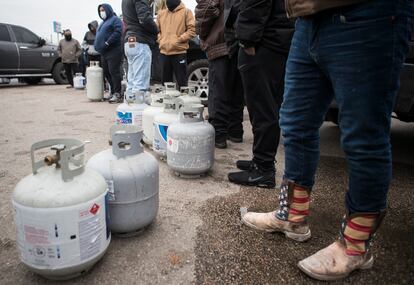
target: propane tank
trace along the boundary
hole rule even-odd
[[[168,96],[168,97],[164,98],[164,107],[163,112],[159,114],[154,117],[154,131],[153,148],[154,152],[158,155],[163,159],[167,156],[167,133],[169,125],[179,120],[179,105],[176,98],[172,98]]]
[[[154,117],[159,114],[163,112],[164,106],[164,102],[163,104],[164,98],[163,93],[159,92],[160,93],[153,93],[151,96],[151,102],[150,106],[146,108],[143,112],[142,122],[144,135],[143,138],[144,143],[149,146],[152,146],[154,137]]]
[[[164,84],[165,88],[165,92],[164,90],[166,96],[170,96],[172,98],[178,97],[182,94],[176,89],[176,83],[170,82],[165,82]]]
[[[112,148],[101,152],[93,156],[87,163],[87,167],[96,171],[102,175],[106,180],[108,189],[110,221],[109,225],[112,232],[125,236],[130,236],[135,234],[153,222],[158,212],[159,196],[159,170],[157,160],[151,155],[143,151],[142,145],[140,143],[143,133],[137,126],[129,125],[115,125],[111,127]]]
[[[214,161],[215,137],[215,133],[214,129],[209,123],[204,121],[203,116],[203,105],[199,104],[197,105],[185,106],[180,109],[179,122],[174,123],[169,126],[167,140],[167,162],[171,169],[173,169],[178,176],[187,177],[198,177],[207,172],[212,168]]]
[[[125,94],[127,89],[128,83],[126,76],[127,75],[124,75],[122,80],[121,83],[121,94],[125,95],[123,94]]]
[[[91,66],[87,68],[86,73],[86,80],[87,98],[92,101],[99,101],[103,100],[104,94],[104,89],[103,70],[99,65],[99,61],[91,61],[90,65]]]
[[[180,109],[182,106],[186,106],[202,104],[202,99],[197,96],[196,95],[195,86],[184,86],[180,88],[180,95],[179,99]]]
[[[15,221],[17,232],[17,242],[22,262],[31,270],[47,278],[57,280],[64,280],[76,277],[88,271],[104,254],[110,242],[111,236],[107,223],[108,219],[108,210],[106,204],[107,187],[104,178],[93,170],[85,169],[83,160],[84,144],[76,139],[50,139],[33,144],[31,148],[32,170],[33,174],[27,176],[18,183],[13,192],[12,201],[15,213]],[[44,161],[35,161],[35,152],[50,147],[57,154],[45,156]]]
[[[75,89],[80,90],[85,89],[86,80],[85,77],[83,77],[82,73],[76,73],[76,74],[73,80],[74,86]]]
[[[131,125],[135,125],[142,129],[142,114],[144,110],[149,106],[144,102],[145,91],[140,91],[138,92],[130,93],[126,92],[124,103],[120,104],[117,108],[116,113],[116,123],[118,124]]]

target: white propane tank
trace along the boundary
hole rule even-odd
[[[112,232],[125,237],[134,235],[152,223],[156,216],[158,211],[159,197],[159,174],[158,161],[151,155],[143,151],[143,147],[140,143],[143,133],[137,126],[129,125],[115,125],[111,127],[112,148],[99,153],[93,156],[87,163],[87,168],[95,170],[103,176],[106,180],[108,187],[110,221],[109,225]]]
[[[125,94],[127,89],[128,83],[126,76],[127,75],[124,75],[122,80],[121,83],[121,94],[123,95]]]
[[[167,156],[167,133],[169,125],[179,120],[179,105],[176,98],[164,97],[164,108],[163,112],[159,114],[154,117],[154,130],[153,149],[155,153],[163,159]]]
[[[130,94],[126,94],[125,97],[124,103],[120,104],[117,108],[116,113],[116,123],[118,124],[131,125],[135,125],[142,129],[142,114],[144,110],[149,106],[144,102],[145,91],[140,91]]]
[[[215,137],[215,133],[214,129],[209,123],[204,121],[203,116],[203,105],[199,105],[185,106],[180,109],[180,114],[179,121],[170,125],[168,129],[167,148],[167,162],[170,168],[179,176],[191,178],[192,177],[198,177],[204,174],[210,170],[214,163]]]
[[[151,105],[144,110],[142,119],[143,133],[144,133],[143,138],[144,143],[149,146],[152,146],[154,137],[154,117],[159,114],[163,112],[164,106],[163,100],[164,101],[163,93],[153,93],[151,96],[152,100]]]
[[[15,222],[17,230],[17,242],[22,262],[31,270],[47,278],[57,280],[64,280],[76,277],[88,271],[104,254],[111,240],[111,235],[107,224],[109,216],[106,204],[107,194],[107,188],[104,178],[93,170],[85,169],[83,159],[84,143],[74,139],[52,139],[33,144],[31,148],[31,154],[33,174],[27,176],[18,183],[13,192],[12,201],[15,213]],[[50,147],[57,153],[48,156],[42,161],[35,161],[35,151]]]
[[[165,95],[168,96],[172,97],[173,98],[178,97],[182,94],[176,89],[176,83],[170,82],[166,82],[164,83],[165,89]]]
[[[76,73],[76,74],[73,80],[74,86],[75,89],[80,90],[85,89],[86,80],[85,77],[83,77],[82,73]]]
[[[91,61],[90,65],[91,66],[86,69],[86,80],[87,98],[92,101],[99,101],[103,100],[104,94],[104,88],[103,69],[99,66],[99,62],[97,61]]]
[[[200,97],[196,96],[195,86],[184,86],[180,88],[180,98],[179,96],[180,107],[184,106],[188,106],[198,104],[202,104],[202,101]]]

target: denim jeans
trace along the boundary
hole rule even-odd
[[[349,175],[349,189],[346,194],[346,204],[348,212],[377,212],[386,208],[386,201],[391,175],[391,149],[389,136],[392,110],[399,85],[399,75],[408,49],[409,27],[413,10],[412,0],[372,0],[363,3],[325,12],[310,18],[298,18],[286,69],[284,101],[280,113],[280,121],[285,149],[285,178],[304,186],[312,187],[319,158],[319,130],[332,99],[336,100],[339,110],[339,125],[341,133],[341,145],[346,155]]]
[[[149,45],[135,42],[133,43],[125,43],[125,54],[127,58],[128,62],[128,78],[127,93],[131,94],[143,90],[148,90],[150,85],[151,68],[152,54]]]

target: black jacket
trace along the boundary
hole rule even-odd
[[[242,0],[239,9],[239,13],[236,24],[236,35],[243,47],[257,47],[261,45],[278,52],[289,53],[290,45],[294,30],[294,21],[287,18],[285,7],[284,0]]]
[[[154,46],[156,42],[158,31],[157,27],[152,16],[151,10],[148,0],[122,0],[122,10],[123,18],[125,25],[125,42],[131,36],[136,37],[137,42],[147,44],[151,46]]]
[[[239,46],[239,42],[236,37],[235,30],[235,26],[238,15],[240,0],[225,0],[224,5],[224,26],[225,24],[224,33],[224,37],[229,50],[229,55],[232,56],[238,52]]]

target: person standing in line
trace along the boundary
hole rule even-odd
[[[209,62],[209,93],[208,102],[209,120],[215,129],[215,146],[218,148],[227,148],[227,139],[237,143],[242,142],[243,134],[243,90],[240,75],[237,66],[237,58],[234,53],[230,54],[224,35],[225,25],[225,0],[199,0],[195,9],[196,27],[196,31],[201,40],[201,48],[206,51]]]
[[[60,40],[58,47],[58,53],[61,58],[69,84],[71,84],[66,88],[73,88],[74,83],[73,82],[73,74],[77,71],[78,67],[78,59],[82,52],[79,42],[76,39],[72,38],[72,34],[70,29],[64,30],[64,39]]]
[[[236,165],[241,171],[228,174],[229,181],[236,184],[269,188],[275,188],[275,158],[280,138],[279,117],[279,110],[283,99],[285,66],[294,30],[294,21],[287,19],[284,0],[244,0],[240,2],[236,26],[236,35],[240,43],[238,63],[243,83],[246,105],[248,110],[254,138],[253,147],[253,160],[238,160]]]
[[[246,213],[242,218],[244,224],[254,229],[269,232],[282,232],[288,238],[301,242],[312,238],[308,221],[311,199],[319,157],[319,130],[333,98],[338,103],[341,145],[346,155],[349,177],[348,190],[345,197],[346,210],[339,225],[339,238],[330,245],[298,263],[299,269],[312,278],[323,280],[335,280],[345,278],[354,270],[372,268],[374,261],[372,242],[385,214],[387,206],[387,196],[392,174],[392,166],[390,136],[391,117],[395,98],[398,92],[400,75],[409,47],[409,39],[414,17],[414,2],[406,0],[349,0],[333,1],[311,0],[286,0],[289,16],[298,18],[286,69],[285,99],[282,105],[280,123],[284,139],[285,159],[284,179],[280,189],[278,210],[267,213]],[[312,208],[315,212],[320,211],[319,206]],[[345,185],[334,185],[336,189]]]
[[[175,75],[178,87],[187,86],[188,84],[187,71],[187,51],[189,47],[189,40],[196,36],[194,18],[192,12],[179,0],[166,0],[167,9],[160,10],[157,16],[157,25],[159,29],[158,40],[160,51],[160,59],[162,66],[162,82],[173,82],[173,75]]]
[[[100,63],[100,56],[99,52],[96,51],[94,45],[97,30],[98,26],[98,22],[97,21],[93,21],[88,24],[88,29],[89,29],[85,34],[82,44],[82,48],[87,51],[87,65],[89,66],[91,61],[99,61]]]
[[[100,25],[97,30],[94,46],[96,51],[101,54],[101,59],[105,77],[109,83],[111,88],[111,96],[108,101],[110,103],[121,103],[123,100],[121,93],[122,88],[121,83],[122,79],[121,72],[121,65],[123,53],[122,52],[122,22],[115,14],[112,8],[109,4],[102,4],[98,6],[98,12],[100,17],[103,21]]]
[[[122,0],[122,12],[126,30],[125,33],[125,54],[128,60],[128,77],[127,94],[135,94],[136,92],[149,90],[151,73],[151,67],[152,55],[151,48],[155,45],[158,33],[158,29],[154,21],[148,0]]]

